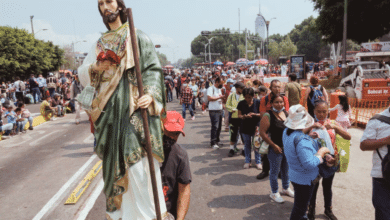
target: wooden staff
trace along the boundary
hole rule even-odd
[[[153,193],[157,220],[162,220],[158,195],[157,183],[156,178],[152,152],[148,120],[147,109],[141,109],[142,118],[143,118],[144,133],[146,142],[146,146],[145,146],[147,153],[150,171],[150,174],[152,182]],[[131,8],[127,8],[128,21],[130,30],[130,35],[133,52],[135,65],[135,70],[137,79],[139,96],[141,98],[144,94],[142,79],[140,65],[137,39],[133,19],[132,10]]]

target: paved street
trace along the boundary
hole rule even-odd
[[[73,190],[98,160],[93,155],[93,139],[90,132],[86,114],[82,114],[82,124],[75,126],[74,121],[74,115],[68,115],[64,118],[42,124],[33,130],[0,143],[0,219],[32,219],[37,216],[46,219],[104,219],[105,211],[105,200],[101,190],[101,173],[97,176],[76,205],[64,205],[65,201]],[[259,171],[254,168],[246,170],[242,168],[244,161],[243,156],[228,157],[228,132],[222,132],[221,137],[225,146],[218,150],[209,149],[210,125],[208,114],[196,114],[196,121],[187,120],[185,129],[186,137],[179,137],[179,144],[186,149],[189,155],[193,181],[191,185],[192,192],[190,209],[186,219],[227,219],[231,220],[246,219],[289,219],[294,199],[285,197],[286,202],[282,204],[277,204],[269,199],[270,187],[268,178],[260,181],[255,178]],[[369,175],[371,166],[371,152],[362,152],[359,148],[359,141],[363,133],[362,129],[350,129],[352,136],[351,159],[348,172],[336,174],[333,187],[333,202],[334,212],[339,219],[374,219],[374,210],[371,203],[371,179]],[[321,186],[317,202],[317,219],[327,219],[323,214],[323,199]],[[174,110],[182,112],[178,102],[168,103],[168,110]],[[35,106],[29,106],[31,112]]]

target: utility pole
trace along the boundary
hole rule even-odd
[[[35,39],[34,33],[33,24],[33,20],[34,16],[30,16],[31,23],[32,33],[32,34]]]
[[[347,47],[346,43],[347,37],[347,12],[348,0],[344,0],[345,4],[344,5],[344,19],[343,36],[343,49],[342,66],[342,71],[341,75],[343,79],[344,78],[346,73],[346,53]]]
[[[240,45],[240,9],[238,9],[239,21],[239,44],[237,45]],[[239,52],[239,60],[241,58],[240,53],[240,49],[238,50]]]
[[[245,57],[247,60],[247,30],[246,28],[244,32],[245,36]]]
[[[269,60],[268,54],[269,42],[269,27],[270,21],[266,21],[267,35],[267,43],[265,44],[267,44],[266,48],[266,52],[267,60]]]

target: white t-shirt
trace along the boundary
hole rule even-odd
[[[222,95],[221,91],[222,90],[217,88],[213,85],[214,86],[209,87],[207,91],[207,96],[209,96],[213,98],[217,97],[221,95]],[[217,101],[210,101],[209,104],[209,110],[222,110],[222,99],[218,99]]]
[[[388,137],[390,134],[390,125],[386,123],[382,122],[378,120],[370,120],[368,123],[361,139],[361,142],[371,139],[380,139]],[[372,161],[373,165],[371,173],[371,177],[376,178],[383,178],[382,173],[382,166],[381,164],[382,162],[376,150],[373,153]],[[383,158],[388,152],[387,146],[384,146],[378,149],[382,157]],[[390,117],[390,113],[388,108],[386,110],[378,114]]]
[[[16,92],[20,92],[20,82],[22,81],[19,80],[13,83],[15,84],[13,85],[16,91]]]
[[[330,109],[330,111],[333,111],[337,109],[337,116],[336,121],[349,121],[349,118],[351,114],[351,108],[349,105],[349,110],[346,112],[344,112],[343,107],[341,104],[337,104],[336,106]]]

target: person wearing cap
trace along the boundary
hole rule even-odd
[[[319,170],[318,166],[324,162],[324,158],[326,154],[330,153],[329,149],[325,147],[320,147],[318,143],[313,138],[307,134],[309,131],[317,126],[314,122],[314,119],[311,117],[303,106],[298,104],[291,107],[289,111],[289,115],[284,123],[287,128],[283,133],[283,139],[284,151],[289,167],[289,177],[294,187],[294,203],[290,218],[292,220],[308,219],[307,218],[306,214],[315,184],[318,182]]]
[[[46,81],[47,83],[47,87],[50,93],[50,96],[53,96],[56,90],[58,81],[57,80],[54,76],[53,73],[49,73],[49,76]]]
[[[229,112],[226,107],[226,103],[229,96],[233,87],[234,80],[233,82],[233,80],[229,78],[224,86],[223,93],[224,97],[222,101],[223,101],[224,117],[225,128],[225,132],[228,132],[229,130]]]
[[[239,129],[241,124],[241,119],[238,118],[238,113],[237,106],[240,101],[244,100],[244,95],[243,97],[242,92],[245,87],[244,83],[240,82],[237,82],[234,86],[236,90],[229,95],[227,99],[226,105],[226,109],[228,112],[229,117],[230,137],[229,136],[230,142],[230,149],[228,154],[229,158],[234,156],[237,151],[238,153],[237,145]]]
[[[181,133],[184,137],[185,135],[183,130],[185,123],[181,115],[175,111],[167,111],[166,117],[163,121],[164,131],[163,139],[164,161],[161,167],[162,182],[165,199],[168,212],[174,216],[176,220],[184,220],[187,212],[189,208],[191,191],[190,186],[192,179],[189,160],[186,150],[176,143]]]

